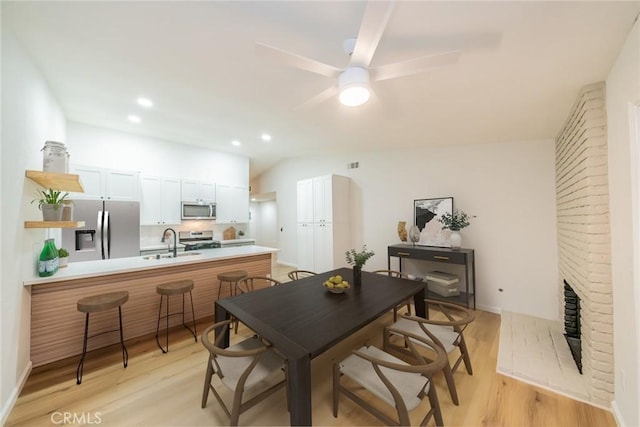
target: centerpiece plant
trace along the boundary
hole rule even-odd
[[[362,268],[368,259],[372,257],[375,253],[371,250],[367,250],[366,245],[363,245],[362,250],[358,251],[351,249],[345,252],[345,258],[348,264],[353,265],[353,275],[354,273],[353,281],[354,285],[361,285],[361,274]]]

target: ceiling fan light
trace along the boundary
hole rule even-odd
[[[348,106],[358,106],[367,102],[370,98],[369,79],[368,71],[359,67],[352,67],[346,69],[339,77],[339,99],[342,104]]]
[[[340,102],[344,105],[353,107],[361,105],[367,102],[370,97],[370,92],[367,88],[359,86],[352,86],[341,91],[339,97]]]

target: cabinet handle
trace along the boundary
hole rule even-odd
[[[440,256],[434,255],[435,260],[436,259],[444,260],[448,260],[451,259],[447,256]]]
[[[402,256],[408,256],[412,255],[410,253],[402,252],[398,252],[397,255]]]

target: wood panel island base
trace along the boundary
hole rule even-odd
[[[146,260],[142,264],[135,258],[130,258],[143,268],[125,268],[112,272],[106,271],[99,274],[81,274],[76,278],[55,277],[24,281],[31,289],[31,361],[35,367],[73,356],[81,354],[84,328],[84,314],[79,312],[76,305],[79,298],[102,293],[125,290],[129,292],[129,301],[121,307],[125,340],[156,332],[159,303],[159,296],[156,292],[156,286],[162,283],[189,279],[194,281],[193,297],[196,319],[214,316],[214,308],[219,286],[217,274],[232,270],[246,270],[249,276],[265,276],[271,274],[272,252],[277,251],[264,247],[262,253],[233,255],[207,257],[204,250],[202,259],[176,260],[176,263],[152,264],[154,260]],[[89,335],[116,328],[118,319],[110,311],[92,314]],[[94,338],[90,343],[89,351],[119,342],[119,334],[105,334]],[[170,307],[170,313],[181,311],[182,298],[173,298]],[[171,316],[170,327],[181,324],[182,316]],[[222,290],[220,298],[229,296],[228,288]],[[101,261],[107,263],[116,261],[122,264],[121,260]],[[229,249],[213,249],[212,251],[226,251]],[[191,320],[189,312],[184,320]]]

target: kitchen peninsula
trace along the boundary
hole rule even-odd
[[[218,273],[231,270],[246,270],[249,276],[265,276],[271,274],[272,255],[277,249],[258,246],[235,247],[199,250],[176,258],[135,257],[73,263],[50,277],[37,277],[35,272],[22,283],[31,289],[31,361],[35,367],[82,353],[82,340],[84,328],[84,315],[76,310],[77,300],[83,297],[106,292],[126,290],[130,296],[122,311],[125,340],[155,332],[157,321],[159,301],[156,286],[162,283],[187,279],[194,280],[193,299],[197,319],[212,317],[219,284],[216,277]],[[112,329],[113,313],[96,313],[92,318],[91,327],[93,331]],[[110,345],[119,341],[117,334],[105,334],[93,339],[90,350]],[[181,299],[176,298],[171,301],[170,312],[181,311]],[[170,326],[180,324],[182,316],[174,316],[170,321]],[[220,298],[229,296],[225,287]]]

